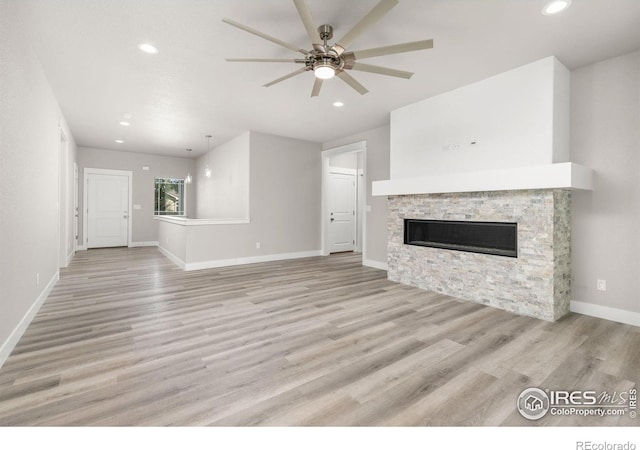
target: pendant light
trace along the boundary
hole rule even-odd
[[[209,163],[210,141],[211,135],[205,135],[205,136],[207,139],[207,162],[205,170],[205,176],[208,178],[212,177],[211,176],[211,170],[209,167]]]
[[[192,179],[192,175],[191,177],[189,170],[184,180],[185,184],[191,184],[193,180]],[[187,148],[186,151],[189,156],[192,150],[191,148]]]

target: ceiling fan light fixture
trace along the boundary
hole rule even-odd
[[[572,1],[570,0],[552,0],[547,3],[542,10],[542,15],[554,15],[559,13],[567,9],[571,5]]]
[[[226,18],[222,19],[227,24],[292,51],[303,54],[305,58],[226,58],[230,62],[258,62],[267,63],[278,62],[304,64],[303,67],[263,85],[268,87],[304,73],[313,71],[315,79],[310,97],[317,97],[322,89],[323,81],[337,77],[361,95],[370,92],[349,73],[351,70],[368,72],[381,75],[409,79],[414,73],[370,64],[361,63],[356,60],[423,50],[433,48],[433,39],[410,42],[366,49],[359,51],[346,51],[352,42],[369,30],[393,8],[398,4],[400,0],[381,0],[339,40],[332,44],[328,43],[333,37],[333,27],[327,23],[316,27],[306,0],[294,0],[295,7],[311,42],[312,50],[306,50],[298,46],[269,35],[258,30]]]
[[[327,61],[322,61],[315,65],[314,69],[314,73],[315,77],[324,80],[330,79],[336,75],[336,71],[334,65]]]

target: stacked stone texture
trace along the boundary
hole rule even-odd
[[[548,189],[509,191],[389,196],[388,243],[388,278],[393,281],[499,308],[516,313],[551,321],[559,319],[568,312],[571,292],[570,242],[571,238],[571,198],[569,190]],[[518,224],[518,257],[516,258],[408,245],[404,244],[404,218],[413,219],[513,222]]]

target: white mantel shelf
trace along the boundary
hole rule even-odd
[[[443,175],[431,175],[423,177],[376,181],[372,182],[372,196],[378,196],[468,192],[542,189],[566,189],[593,190],[593,171],[577,164],[571,163],[558,163],[549,165],[478,171]]]

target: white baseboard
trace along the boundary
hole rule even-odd
[[[363,259],[362,264],[364,266],[370,267],[382,270],[387,271],[388,269],[387,263],[385,263],[373,260],[367,259]]]
[[[131,247],[158,247],[160,242],[156,241],[142,241],[140,242],[133,242],[128,246]]]
[[[176,265],[181,268],[181,269],[186,270],[186,263],[176,256],[164,248],[159,246],[158,248],[160,252],[164,255]]]
[[[571,301],[570,306],[570,310],[573,312],[613,321],[640,327],[640,313],[589,303],[575,301]]]
[[[219,260],[206,261],[194,263],[186,263],[184,270],[188,271],[195,270],[214,268],[224,267],[274,261],[296,259],[309,257],[322,256],[321,250],[312,251],[289,253],[265,255]]]
[[[55,274],[35,301],[9,336],[5,341],[0,348],[0,368],[1,368],[13,350],[31,322],[59,279],[59,272],[56,272]]]
[[[278,254],[265,255],[219,260],[214,260],[190,263],[185,262],[164,248],[159,247],[160,251],[177,266],[186,271],[207,269],[265,262],[320,256],[322,256],[321,250]]]
[[[75,250],[68,255],[67,256],[66,262],[66,266],[68,266],[72,260],[75,255]]]
[[[128,246],[131,247],[158,247],[160,242],[156,241],[141,241],[139,242],[133,242]],[[85,245],[79,245],[76,247],[76,251],[82,251],[87,250],[87,246]]]

